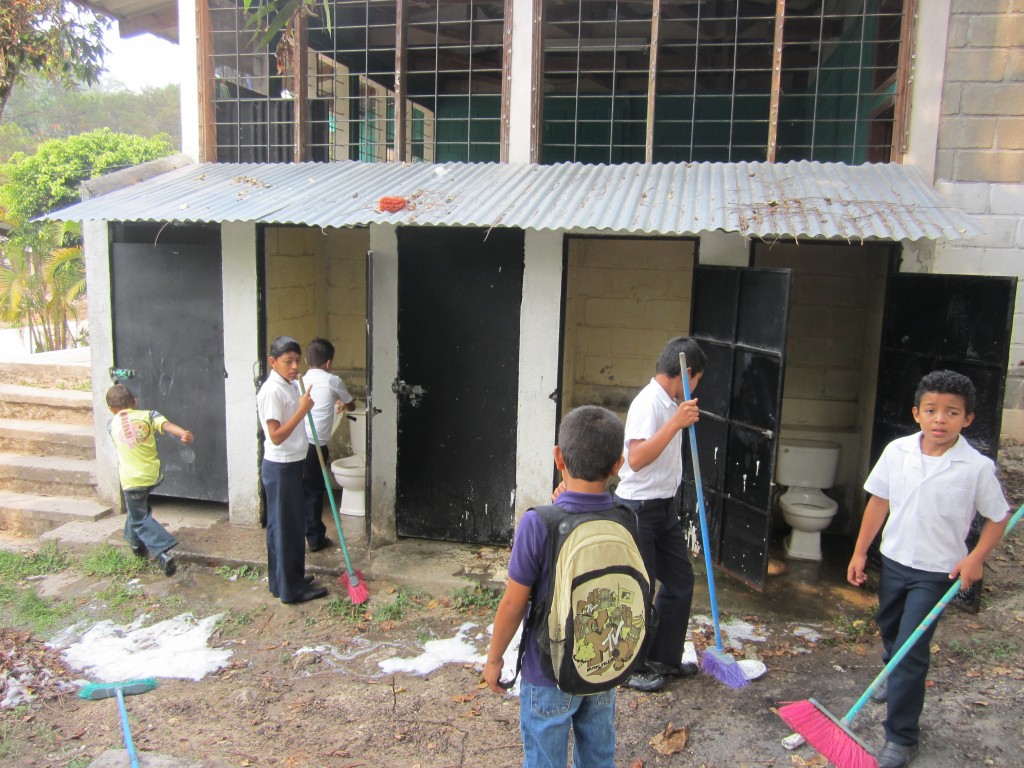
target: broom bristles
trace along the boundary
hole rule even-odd
[[[351,603],[355,605],[361,604],[365,602],[369,599],[369,593],[365,584],[365,580],[360,571],[356,570],[355,574],[359,583],[353,584],[347,571],[342,574],[339,580],[347,589]]]
[[[112,683],[90,683],[82,687],[78,694],[79,698],[95,700],[115,697],[119,688],[123,695],[132,695],[144,693],[157,687],[157,678],[144,678]]]
[[[749,682],[741,667],[732,655],[714,648],[708,648],[703,653],[701,663],[702,671],[728,686],[735,689],[747,686]]]
[[[858,738],[840,721],[835,718],[816,702],[812,699],[804,701],[794,702],[779,708],[778,713],[781,718],[819,752],[838,768],[878,768],[878,762]]]

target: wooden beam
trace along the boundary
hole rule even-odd
[[[646,123],[645,150],[645,163],[653,163],[656,88],[657,84],[657,64],[660,40],[660,12],[661,0],[653,0],[652,8],[650,54],[649,63]]]
[[[405,91],[406,70],[407,64],[406,41],[406,20],[407,0],[397,0],[396,5],[395,60],[395,72],[394,91],[395,95],[394,114],[394,160],[398,162],[404,162],[408,160],[406,119],[407,115]]]
[[[904,155],[907,151],[909,138],[910,85],[912,77],[912,60],[913,50],[916,40],[914,25],[917,15],[917,0],[905,0],[901,25],[899,53],[896,76],[896,88],[890,162],[901,163]]]
[[[196,17],[198,88],[199,140],[199,162],[217,162],[215,91],[216,85],[213,64],[213,49],[212,26],[207,0],[196,0],[195,7]]]
[[[533,0],[533,12],[531,42],[532,76],[531,87],[531,121],[529,162],[539,164],[541,152],[541,126],[543,118],[543,83],[542,74],[543,52],[543,0]]]
[[[500,134],[499,141],[499,161],[507,164],[509,160],[511,97],[512,58],[513,18],[514,0],[505,0],[504,7],[501,100]]]
[[[784,25],[786,0],[776,0],[775,22],[772,67],[772,77],[769,118],[766,160],[770,162],[776,162],[779,108],[781,96],[781,73],[784,38]]]
[[[305,14],[300,10],[293,18],[293,53],[292,57],[293,77],[293,92],[294,150],[293,158],[296,163],[310,160],[310,142],[311,138],[309,114],[308,61],[308,28]]]

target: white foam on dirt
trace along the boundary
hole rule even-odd
[[[47,644],[58,649],[67,664],[97,682],[114,682],[137,678],[177,678],[197,681],[226,665],[232,654],[230,650],[208,647],[208,640],[222,614],[215,614],[199,621],[190,612],[145,627],[146,615],[127,625],[117,625],[110,621],[102,621],[95,624],[80,623],[65,630]]]
[[[379,662],[380,668],[386,673],[404,672],[421,675],[430,673],[447,663],[479,663],[480,651],[477,645],[467,640],[468,631],[477,625],[466,623],[461,626],[454,638],[430,640],[423,645],[424,652],[418,656],[407,658],[393,658]]]

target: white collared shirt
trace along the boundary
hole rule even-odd
[[[921,432],[892,441],[886,448],[865,482],[864,491],[889,502],[889,516],[882,533],[881,554],[901,564],[920,570],[949,573],[968,553],[965,541],[976,511],[986,518],[999,523],[1008,513],[1008,505],[996,476],[994,463],[971,446],[963,436],[940,457],[924,457],[920,449]]]
[[[304,460],[307,452],[307,441],[305,431],[299,426],[294,429],[288,439],[276,446],[270,439],[267,424],[268,420],[274,420],[283,425],[297,412],[300,394],[296,384],[288,381],[272,369],[270,374],[258,392],[257,401],[259,421],[266,437],[264,444],[264,459],[275,462],[284,463]]]
[[[350,403],[353,398],[339,377],[319,368],[310,368],[303,377],[306,388],[312,395],[314,402],[312,413],[319,445],[327,445],[332,433],[337,402]],[[314,442],[308,419],[304,420],[306,436],[309,443]]]
[[[615,491],[620,498],[631,500],[666,499],[674,497],[682,478],[682,431],[678,431],[656,460],[638,472],[629,467],[629,444],[631,440],[646,440],[651,438],[672,416],[679,406],[653,377],[650,382],[636,397],[630,405],[625,424],[624,452],[626,460],[619,473],[620,482]]]

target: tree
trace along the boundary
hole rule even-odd
[[[53,80],[59,80],[69,85],[76,82],[94,82],[103,70],[104,47],[101,35],[111,24],[105,17],[80,9],[68,0],[1,0],[0,5],[0,122],[14,87],[28,72],[38,72]]]

